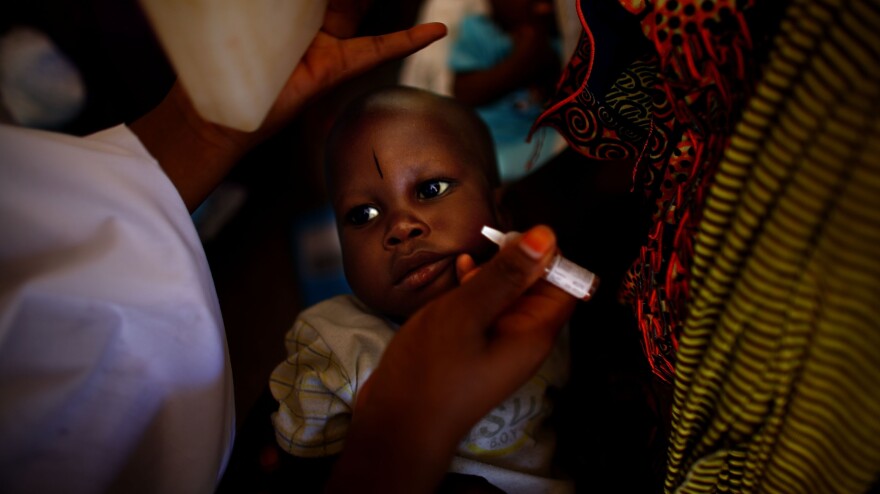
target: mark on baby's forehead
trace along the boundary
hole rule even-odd
[[[384,175],[374,149],[372,150],[374,162],[378,173],[380,177],[380,179],[384,179]]]

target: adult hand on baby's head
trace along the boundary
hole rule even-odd
[[[284,86],[261,127],[254,135],[260,139],[265,135],[271,135],[288,122],[304,104],[342,81],[363,73],[385,62],[406,56],[445,36],[447,27],[437,22],[417,25],[406,30],[381,35],[355,37],[360,20],[372,2],[368,0],[329,0],[322,26]]]
[[[367,71],[385,62],[410,54],[445,36],[447,27],[438,23],[430,23],[383,35],[354,37],[359,22],[371,0],[329,0],[322,27],[287,80],[260,128],[253,132],[244,132],[210,122],[197,113],[180,83],[176,83],[160,105],[133,123],[131,129],[161,166],[179,192],[188,208],[193,211],[227,174],[245,153],[289,123],[305,104],[342,81]]]
[[[575,304],[574,298],[547,283],[537,283],[556,251],[555,235],[548,227],[536,227],[502,249],[495,257],[468,276],[467,282],[423,307],[402,326],[387,348],[379,365],[370,379],[368,393],[361,390],[335,481],[343,481],[344,477],[358,478],[358,487],[387,492],[387,482],[403,492],[430,491],[441,477],[459,440],[473,424],[525,382],[537,369],[550,352],[559,330],[570,316]]]
[[[439,23],[429,23],[412,27],[406,30],[382,35],[354,37],[361,19],[372,2],[368,0],[329,0],[323,24],[284,87],[266,120],[265,126],[283,125],[306,101],[340,82],[373,68],[384,62],[406,56],[445,36],[447,27]]]

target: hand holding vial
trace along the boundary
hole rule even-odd
[[[585,301],[590,300],[598,287],[599,279],[594,273],[581,267],[558,254],[546,271],[544,279],[577,298]],[[488,226],[484,226],[481,233],[494,243],[501,247],[507,242],[519,236],[520,232],[513,232],[503,233]]]

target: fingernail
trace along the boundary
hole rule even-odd
[[[544,256],[551,247],[553,243],[553,233],[546,227],[540,226],[530,230],[524,234],[519,245],[523,252],[531,258],[537,260]]]

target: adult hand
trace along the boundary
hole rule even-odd
[[[384,62],[411,54],[446,35],[446,27],[438,23],[420,25],[406,30],[379,36],[352,37],[362,16],[370,2],[363,0],[329,0],[323,25],[284,86],[260,129],[254,132],[243,132],[206,121],[195,110],[179,82],[175,83],[168,95],[157,108],[132,124],[131,128],[174,183],[189,209],[193,211],[248,150],[276,132],[292,119],[307,101],[343,81],[375,67]]]
[[[273,133],[295,115],[305,102],[342,81],[362,73],[384,62],[406,56],[445,36],[447,27],[439,23],[430,23],[416,26],[407,30],[384,35],[352,38],[371,0],[329,0],[324,23],[284,87],[257,135]]]
[[[392,340],[366,388],[360,391],[342,456],[337,464],[329,490],[345,492],[356,485],[359,492],[431,492],[442,477],[459,441],[474,424],[533,375],[552,349],[559,330],[570,316],[575,304],[573,297],[539,279],[556,252],[555,236],[549,228],[540,225],[528,231],[518,240],[507,245],[465,283],[422,308],[405,323]]]

